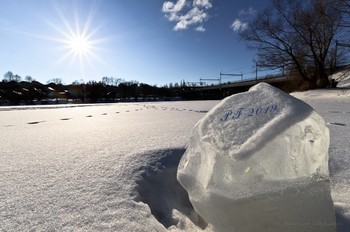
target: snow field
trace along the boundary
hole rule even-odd
[[[337,231],[345,232],[346,231],[350,231],[350,145],[349,141],[350,135],[350,89],[328,89],[326,90],[316,90],[299,93],[293,93],[294,96],[304,101],[313,107],[325,120],[330,131],[329,164],[332,198],[335,206],[337,222]]]
[[[60,106],[54,109],[15,107],[0,107],[0,231],[6,231],[195,231],[201,231],[205,224],[191,209],[184,193],[175,180],[175,168],[187,146],[194,126],[218,101],[135,103],[101,105],[81,107]],[[336,210],[338,232],[350,231],[350,140],[350,91],[346,89],[331,90],[327,89],[292,94],[311,105],[325,120],[330,131],[330,165],[331,192]],[[210,224],[204,231],[212,231]]]
[[[156,151],[179,149],[185,147],[193,126],[215,102],[189,102],[184,104],[174,103],[117,104],[77,108],[73,107],[52,109],[11,110],[3,109],[0,113],[1,142],[0,163],[0,230],[9,231],[70,231],[164,231],[165,227],[152,215],[147,204],[133,200],[137,197],[137,184],[152,154]]]

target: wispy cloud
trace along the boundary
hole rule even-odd
[[[206,30],[203,26],[199,26],[194,30],[201,32],[207,31]]]
[[[212,6],[211,0],[193,0],[192,3],[188,2],[185,0],[178,0],[176,3],[169,1],[163,3],[162,11],[168,19],[168,20],[176,23],[173,29],[174,31],[189,29],[190,27],[194,27],[196,31],[202,32],[206,31],[203,24],[207,19],[208,21],[209,15],[207,12]]]
[[[242,22],[241,20],[237,19],[235,19],[232,24],[231,27],[233,30],[233,31],[237,32],[238,31],[243,31],[247,29],[249,24],[246,22]]]
[[[256,13],[256,9],[255,11],[252,7],[249,8],[240,10],[238,14],[239,16],[238,18],[234,19],[231,25],[232,30],[236,32],[242,31],[246,30],[249,26],[249,22]]]

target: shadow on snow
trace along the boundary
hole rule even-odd
[[[173,150],[158,151],[163,153],[158,160],[151,161],[151,163],[147,165],[146,170],[141,174],[141,178],[137,182],[137,189],[138,195],[134,200],[143,202],[149,206],[151,211],[155,218],[167,228],[174,225],[178,225],[179,221],[173,214],[173,210],[176,210],[184,215],[200,228],[204,229],[207,225],[194,210],[192,205],[189,200],[188,194],[178,181],[176,177],[177,173],[177,168],[180,160],[186,149],[175,149]]]

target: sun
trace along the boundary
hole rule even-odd
[[[87,55],[92,52],[93,47],[92,46],[92,41],[89,40],[89,38],[83,35],[75,35],[73,36],[69,36],[71,37],[67,39],[67,45],[71,52],[77,55],[83,55],[83,56]]]
[[[67,12],[63,11],[60,5],[53,4],[53,6],[57,15],[50,20],[46,19],[46,23],[53,29],[54,36],[50,36],[50,40],[55,41],[57,44],[56,50],[58,55],[58,60],[52,65],[57,66],[61,66],[63,63],[69,65],[65,68],[70,68],[75,72],[80,69],[81,76],[86,76],[86,71],[91,69],[97,62],[105,64],[104,60],[98,54],[103,51],[102,45],[107,40],[106,37],[101,37],[100,30],[102,28],[102,24],[96,24],[95,17],[96,10],[95,5],[86,8],[86,11],[78,11],[76,7],[72,12]]]

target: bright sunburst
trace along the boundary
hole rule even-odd
[[[79,32],[75,32],[73,35],[69,35],[64,41],[69,51],[69,54],[76,56],[88,58],[88,56],[94,55],[94,51],[95,47],[93,45],[95,41],[92,40],[87,36],[83,34],[79,34]]]
[[[78,36],[75,36],[68,41],[68,45],[72,51],[76,54],[83,55],[85,55],[89,53],[91,49],[91,42],[87,39],[89,38],[80,35],[76,35]]]
[[[100,27],[93,26],[94,7],[91,8],[89,13],[87,17],[83,21],[79,20],[81,16],[75,10],[73,17],[69,18],[67,17],[67,13],[63,14],[63,11],[57,6],[54,7],[60,19],[61,24],[57,24],[49,23],[51,27],[61,35],[61,38],[54,39],[55,41],[60,43],[63,46],[60,46],[60,50],[63,50],[64,54],[57,62],[56,65],[58,65],[66,61],[71,61],[70,63],[76,67],[74,64],[78,63],[82,75],[86,74],[85,73],[85,66],[89,65],[91,68],[94,60],[102,61],[102,59],[98,57],[97,52],[99,50],[98,45],[105,40],[101,38],[97,38],[97,33]]]

